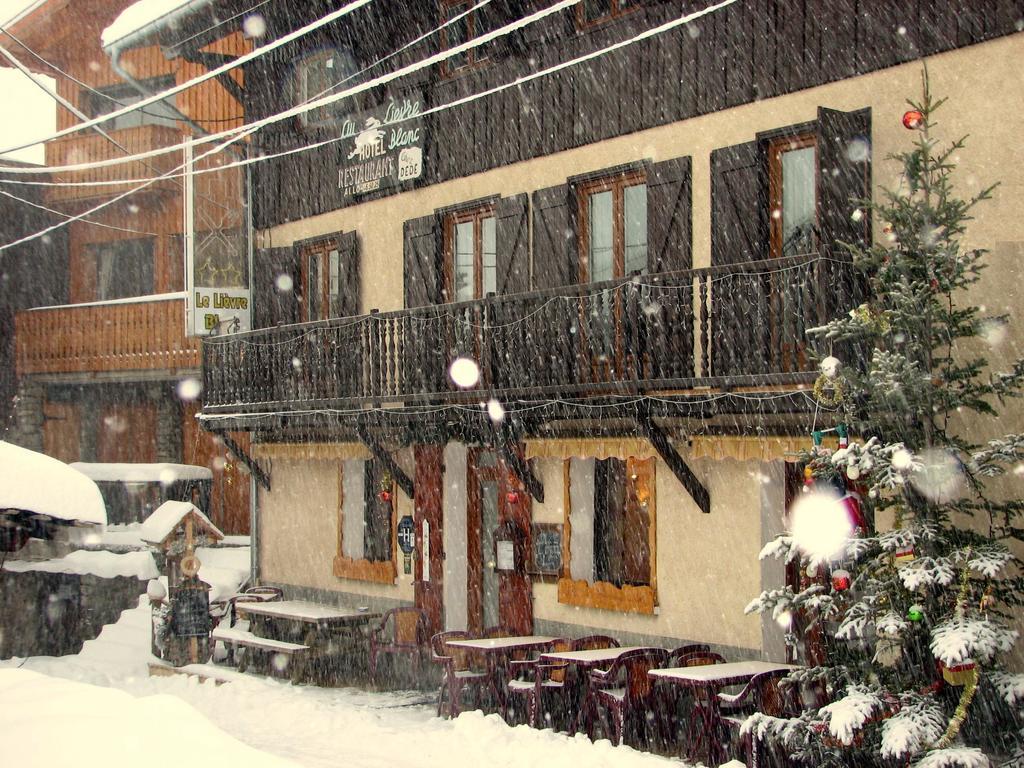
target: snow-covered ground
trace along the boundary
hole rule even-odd
[[[418,692],[371,693],[353,689],[324,689],[227,672],[232,681],[219,686],[183,676],[149,677],[149,610],[143,597],[139,607],[124,612],[118,624],[108,626],[76,656],[0,660],[0,743],[4,744],[4,763],[22,768],[66,766],[81,768],[145,765],[149,768],[168,766],[244,765],[253,768],[293,765],[362,768],[532,768],[536,766],[571,766],[575,768],[654,768],[682,763],[601,741],[506,725],[498,716],[467,711],[454,721],[436,718],[432,696]]]

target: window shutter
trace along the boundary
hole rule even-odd
[[[712,208],[712,266],[723,266],[762,259],[768,256],[767,196],[762,153],[755,141],[713,151],[711,158]],[[759,370],[765,352],[762,334],[766,320],[763,313],[764,291],[752,280],[739,276],[734,278],[719,277],[712,288],[710,327],[712,376],[726,376]]]
[[[443,303],[444,297],[441,264],[441,243],[440,238],[442,229],[438,215],[432,214],[427,216],[406,221],[404,225],[404,298],[406,308],[410,308]]]
[[[296,293],[300,288],[299,283],[300,279],[295,250],[291,247],[258,249],[253,254],[253,311],[252,320],[254,328],[272,327],[281,324],[293,323],[298,321]],[[278,281],[282,274],[292,279],[293,284],[291,290],[281,290],[278,285]]]
[[[651,583],[652,562],[650,540],[651,513],[655,508],[655,462],[654,458],[642,459],[630,457],[626,461],[626,469],[625,473],[627,488],[623,529],[623,548],[626,555],[623,562],[623,577],[626,582],[634,585]]]
[[[534,236],[534,267],[533,286],[544,288],[577,284],[579,280],[575,201],[570,201],[570,187],[566,184],[534,191],[533,196]]]
[[[529,290],[528,227],[527,223],[528,195],[521,194],[513,197],[499,198],[496,205],[496,235],[497,293],[502,294],[517,293]]]
[[[688,269],[692,267],[691,244],[691,161],[689,157],[680,157],[652,165],[647,175],[648,255],[648,271],[654,273]]]
[[[711,157],[712,209],[712,240],[711,257],[712,267],[761,259],[767,257],[767,203],[763,180],[763,161],[756,141],[713,150]]]
[[[818,196],[820,239],[821,251],[838,257],[846,253],[837,242],[865,245],[869,242],[869,221],[866,213],[858,222],[854,220],[853,211],[861,206],[857,202],[870,196],[870,152],[871,124],[870,109],[853,112],[842,112],[825,108],[818,108],[818,156],[819,162],[818,181],[819,185]]]
[[[339,254],[339,308],[338,317],[353,317],[361,314],[360,252],[358,234],[353,231],[339,234],[336,239],[335,245]]]

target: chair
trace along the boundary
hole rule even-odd
[[[388,654],[394,657],[401,654],[412,656],[414,674],[418,680],[421,667],[422,651],[426,641],[427,627],[427,618],[425,612],[413,607],[398,607],[385,611],[379,624],[371,629],[369,639],[369,669],[371,681],[376,685],[378,661],[381,654]]]
[[[592,635],[573,640],[572,650],[576,651],[589,650],[594,650],[620,647],[620,642],[613,637],[602,635]]]
[[[701,690],[692,692],[684,691],[676,686],[661,686],[663,698],[662,706],[667,713],[669,730],[674,734],[678,732],[682,723],[686,723],[685,738],[689,750],[696,749],[696,744],[706,737],[701,726],[704,719],[698,716],[704,694]],[[673,651],[669,656],[669,660],[664,666],[668,668],[690,667],[726,663],[725,657],[720,654],[706,650],[683,652],[687,645]]]
[[[448,631],[435,634],[430,641],[432,660],[442,666],[442,678],[438,693],[438,717],[442,714],[444,701],[447,695],[449,717],[457,717],[461,710],[460,706],[461,696],[464,689],[472,689],[476,706],[480,708],[481,692],[488,683],[488,673],[482,670],[472,669],[469,662],[473,654],[464,650],[445,646],[448,640],[470,639],[471,635],[463,631]]]
[[[507,701],[511,698],[525,698],[528,725],[538,728],[539,714],[545,693],[563,690],[565,685],[568,665],[564,663],[554,663],[544,662],[539,659],[511,660],[508,665],[512,676],[507,685]],[[547,652],[564,652],[572,649],[572,641],[564,639],[557,639],[548,646]],[[508,720],[507,705],[504,719]]]
[[[600,714],[603,707],[612,717],[612,742],[621,745],[625,739],[628,722],[639,722],[643,727],[645,739],[648,713],[656,709],[653,680],[648,676],[649,670],[663,665],[668,657],[668,652],[662,649],[646,648],[626,652],[619,656],[607,670],[591,670],[588,696],[592,702],[588,710]],[[660,737],[664,735],[663,718],[656,718]]]
[[[735,694],[719,693],[718,700],[721,716],[721,722],[727,731],[726,736],[731,740],[734,732],[739,739],[742,753],[749,761],[750,768],[757,768],[761,763],[760,742],[752,732],[741,736],[742,725],[749,715],[758,712],[777,717],[795,717],[800,714],[801,706],[795,686],[780,685],[780,681],[789,674],[785,670],[762,673],[754,676],[741,691]]]
[[[711,653],[709,644],[689,644],[678,647],[671,651],[665,665],[666,668],[685,666],[691,666],[678,663],[684,657],[694,654],[702,654],[706,655]]]

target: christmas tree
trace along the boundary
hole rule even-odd
[[[963,245],[968,226],[994,192],[995,185],[963,199],[954,186],[957,158],[965,139],[944,143],[934,137],[941,100],[932,99],[925,71],[921,100],[911,104],[902,122],[915,136],[911,148],[892,157],[903,169],[898,190],[882,190],[876,201],[863,201],[855,216],[872,215],[884,231],[883,241],[867,247],[842,244],[862,274],[867,302],[809,334],[821,364],[815,395],[840,435],[856,438],[833,452],[816,445],[805,454],[805,491],[789,511],[789,532],[765,547],[761,557],[781,557],[800,566],[800,583],[763,593],[747,610],[771,613],[784,626],[800,627],[806,665],[786,682],[801,688],[810,707],[795,717],[751,716],[744,729],[808,765],[982,766],[1024,763],[1020,717],[1024,700],[1024,676],[1007,673],[1000,661],[1018,640],[1011,621],[1022,600],[1020,562],[1010,548],[1024,536],[1019,520],[1024,501],[1006,497],[1019,481],[1011,474],[996,495],[986,482],[1024,466],[1024,434],[983,440],[977,434],[994,433],[996,410],[1022,391],[1024,361],[1005,369],[985,358],[1006,332],[1007,316],[990,316],[969,303],[968,289],[980,279],[987,252]]]

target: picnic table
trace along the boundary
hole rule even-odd
[[[296,667],[307,668],[309,662],[321,662],[327,657],[349,652],[351,661],[365,662],[368,653],[365,627],[371,619],[379,618],[381,614],[355,608],[336,607],[298,600],[237,603],[239,617],[250,621],[248,636],[238,643],[254,649],[288,654],[297,658]]]
[[[559,638],[551,636],[529,635],[531,636],[515,636],[453,640],[445,641],[447,646],[465,649],[481,653],[487,666],[488,685],[502,713],[504,713],[507,702],[506,681],[504,672],[507,660],[515,653],[547,647]]]
[[[758,674],[769,672],[786,672],[800,668],[796,665],[755,660],[687,667],[651,669],[647,674],[656,680],[692,689],[704,704],[700,709],[702,732],[707,743],[708,764],[719,764],[728,760],[723,746],[716,735],[720,733],[722,724],[718,698],[718,691],[727,686],[747,683]],[[703,695],[696,692],[703,691]]]
[[[541,653],[540,660],[546,662],[558,662],[570,664],[580,670],[580,674],[576,676],[580,686],[579,690],[575,693],[576,703],[570,728],[571,733],[579,731],[585,703],[588,701],[589,681],[589,671],[593,669],[606,669],[624,653],[636,650],[649,650],[655,648],[651,646],[623,646],[617,647],[571,651]]]

